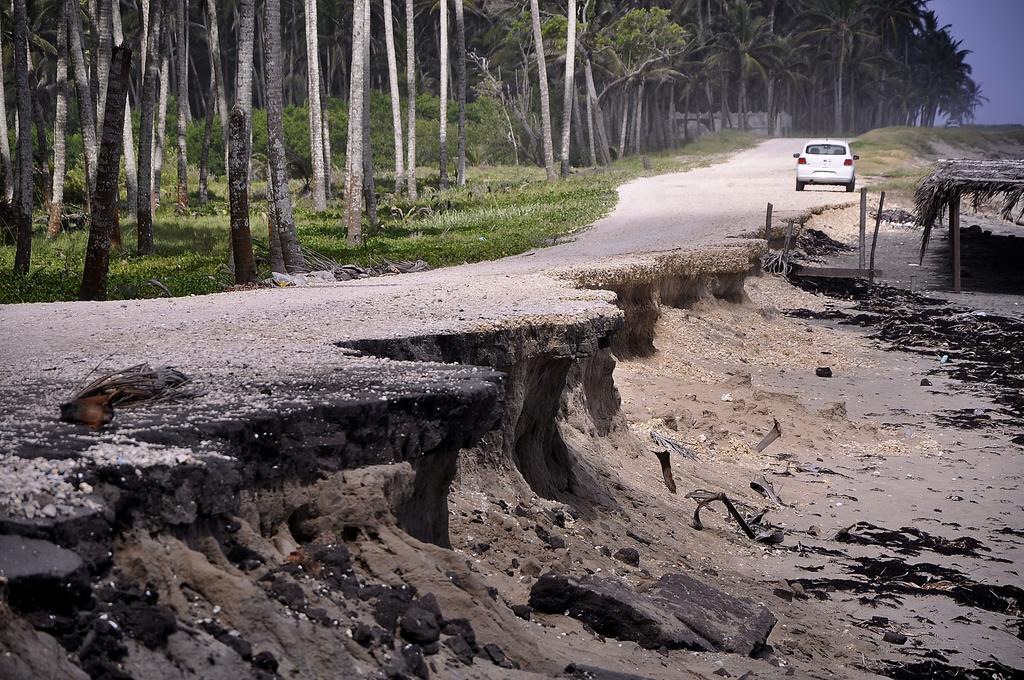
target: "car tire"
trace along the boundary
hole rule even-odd
[[[846,186],[846,191],[847,193],[851,193],[855,191],[855,186],[856,184],[855,180],[850,181]]]
[[[796,182],[796,191],[800,192],[804,190],[805,184],[805,183],[798,180]]]

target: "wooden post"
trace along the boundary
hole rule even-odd
[[[867,206],[867,189],[863,187],[860,191],[860,205],[859,228],[859,268],[864,269],[866,262],[866,228]]]
[[[773,208],[773,204],[769,201],[767,205],[765,223],[765,238],[767,243],[770,249],[771,231],[772,218]]]
[[[961,292],[960,222],[960,197],[957,195],[950,200],[949,207],[949,226],[951,238],[952,267],[953,283],[953,290],[956,294]]]
[[[885,193],[883,190],[880,195],[879,203],[876,216],[876,219],[870,253],[869,276],[869,283],[873,283],[875,274],[875,256],[877,241],[885,198]]]
[[[791,220],[787,223],[787,228],[785,238],[783,256],[782,258],[784,263],[788,264],[788,256],[790,248],[793,228],[793,221]]]

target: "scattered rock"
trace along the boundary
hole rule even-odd
[[[908,639],[906,635],[892,631],[886,631],[882,639],[886,642],[897,645],[902,645],[906,643]]]
[[[21,610],[52,609],[61,612],[88,598],[90,590],[89,575],[82,559],[76,553],[46,541],[12,535],[0,535],[0,576],[7,580],[7,599],[13,608]]]
[[[567,666],[564,670],[565,676],[574,680],[651,680],[646,676],[641,676],[633,674],[617,672],[587,665],[573,663]]]
[[[819,367],[815,369],[815,374],[817,377],[830,378],[834,376],[830,367]]]
[[[518,668],[518,664],[508,658],[497,644],[492,643],[488,643],[483,646],[482,656],[491,660],[496,665],[503,668],[510,669]]]
[[[639,552],[635,548],[623,547],[614,553],[614,558],[620,561],[635,567],[639,566]]]
[[[523,562],[520,570],[521,574],[528,576],[535,577],[539,576],[541,568],[538,562],[532,558],[528,558]]]
[[[518,617],[524,620],[528,621],[531,619],[532,609],[529,605],[523,604],[519,605],[513,605],[511,608],[514,614]]]
[[[927,378],[922,378],[920,382],[921,387],[922,386],[932,386],[932,382]]]
[[[434,613],[418,606],[410,606],[402,616],[400,627],[402,637],[409,641],[424,644],[432,643],[438,640],[440,636],[440,628],[437,617]]]
[[[270,672],[276,672],[278,668],[279,663],[274,655],[269,651],[264,650],[254,656],[252,661],[253,667]]]

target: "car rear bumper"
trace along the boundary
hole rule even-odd
[[[810,184],[821,184],[844,185],[848,184],[855,179],[855,173],[852,167],[847,171],[840,170],[838,171],[806,170],[802,171],[798,168],[796,175],[798,181]]]

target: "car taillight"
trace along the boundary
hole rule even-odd
[[[800,157],[798,160],[798,164],[803,165],[807,164],[807,159],[803,157]]]
[[[848,158],[844,160],[844,166],[852,166],[853,164],[853,160]]]

